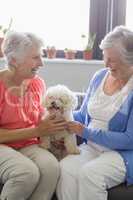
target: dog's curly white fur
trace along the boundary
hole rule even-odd
[[[77,98],[75,94],[69,89],[66,86],[62,85],[55,85],[57,86],[53,86],[47,89],[46,95],[43,102],[44,107],[47,109],[46,115],[49,114],[49,110],[53,107],[56,111],[57,109],[56,116],[56,117],[60,117],[58,116],[61,115],[68,121],[72,121],[73,119],[72,110],[74,110],[76,108],[77,104]],[[74,134],[71,134],[66,131],[62,131],[57,134],[50,134],[53,136],[45,136],[41,138],[41,142],[40,146],[46,149],[52,149],[52,146],[51,141],[54,141],[59,140],[63,138],[64,140],[64,144],[67,152],[65,153],[68,154],[78,154],[80,153],[76,143],[76,138]],[[60,155],[59,157],[61,157]]]

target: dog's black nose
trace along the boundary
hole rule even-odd
[[[56,104],[54,101],[51,103],[52,108],[53,108],[57,109],[55,110],[60,109]]]

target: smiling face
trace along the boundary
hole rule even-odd
[[[33,78],[37,73],[40,67],[43,66],[41,55],[41,50],[36,48],[37,47],[33,47],[26,53],[28,54],[24,57],[23,61],[18,63],[15,59],[14,59],[13,63],[14,61],[13,65],[16,66],[15,71],[16,72],[16,76],[21,79]]]
[[[110,71],[112,76],[118,79],[128,79],[133,73],[133,66],[131,66],[125,63],[121,56],[120,52],[114,47],[110,48],[107,48],[103,50],[103,57],[106,67],[108,67]]]

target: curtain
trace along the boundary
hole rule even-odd
[[[96,35],[96,39],[94,47],[93,58],[94,59],[102,59],[102,52],[99,48],[99,45],[101,41],[108,32],[112,30],[115,26],[120,25],[125,25],[126,13],[126,0],[90,0],[90,13],[89,20],[90,18],[89,25],[89,31],[94,33],[95,31]]]

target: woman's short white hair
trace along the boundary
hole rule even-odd
[[[9,32],[5,37],[2,46],[2,50],[6,58],[9,65],[12,58],[15,58],[17,62],[22,62],[28,51],[34,47],[40,50],[43,45],[43,41],[35,35],[33,33],[23,32]]]
[[[130,65],[133,65],[133,31],[130,30],[124,26],[118,26],[114,28],[114,30],[108,33],[101,42],[100,47],[103,50],[107,48],[115,47],[120,53],[122,60],[126,63]]]

